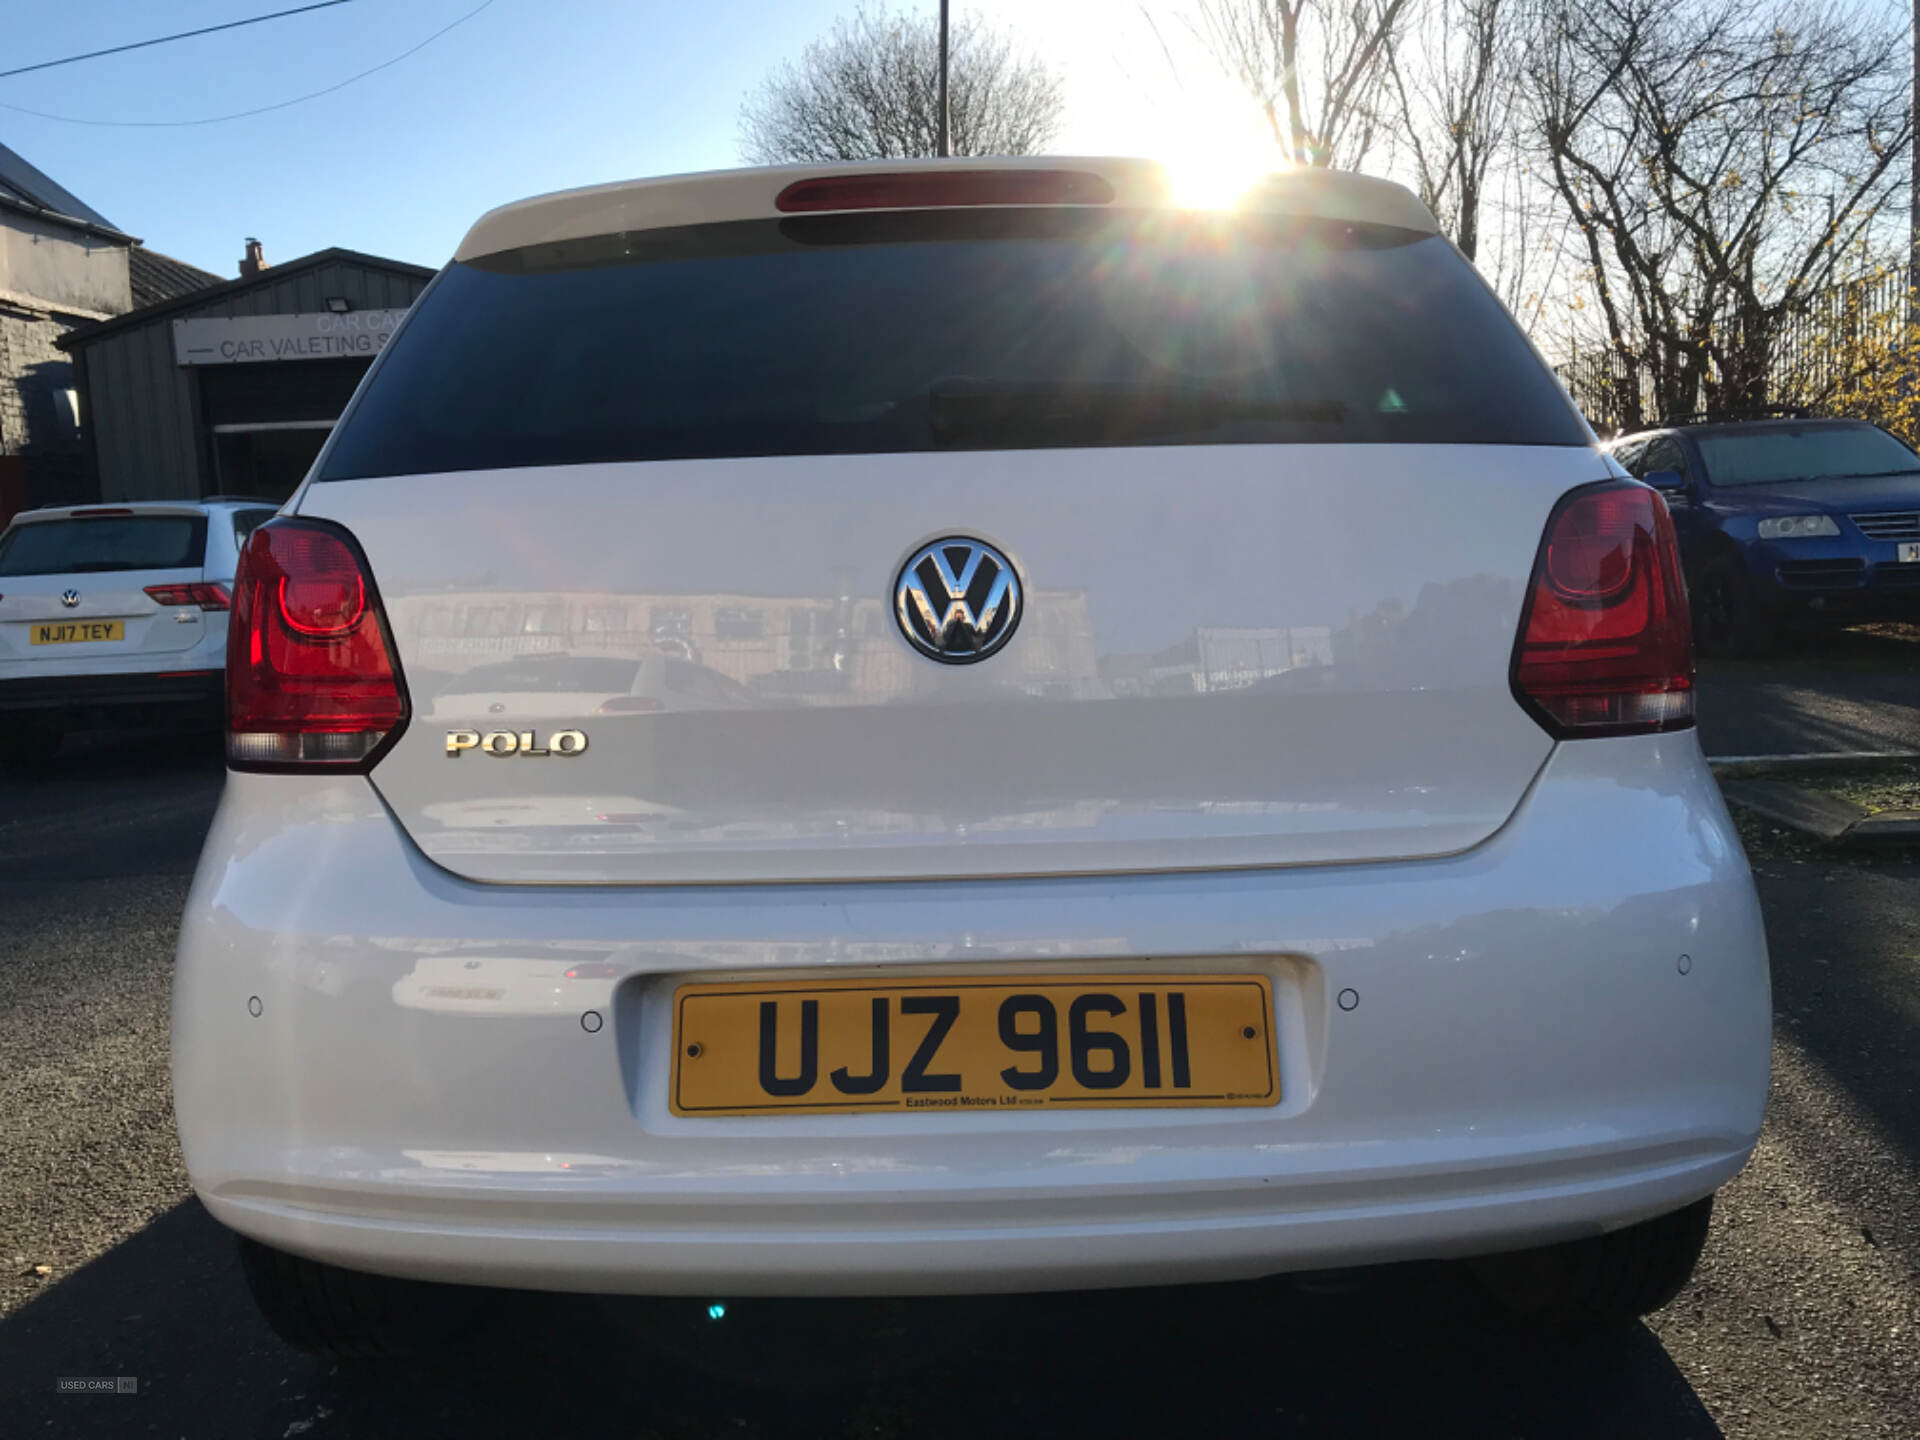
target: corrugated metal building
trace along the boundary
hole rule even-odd
[[[190,498],[225,492],[284,498],[298,484],[374,355],[434,272],[423,267],[335,248],[280,265],[267,266],[251,241],[241,278],[73,331],[60,344],[74,356],[82,422],[103,501]]]

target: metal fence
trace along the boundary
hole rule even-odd
[[[1652,378],[1630,356],[1611,348],[1576,353],[1555,369],[1560,380],[1593,429],[1604,438],[1621,430],[1633,409],[1624,398],[1637,387],[1639,394],[1639,413],[1645,417],[1659,413]]]
[[[1906,268],[1890,265],[1817,291],[1797,308],[1772,320],[1765,399],[1770,404],[1821,410],[1840,404],[1862,382],[1861,356],[1872,348],[1861,343],[1868,334],[1891,335],[1904,323],[1909,302]],[[1555,369],[1565,388],[1596,430],[1605,436],[1622,428],[1635,408],[1626,402],[1637,387],[1640,415],[1646,423],[1657,423],[1666,411],[1688,414],[1707,412],[1721,376],[1711,364],[1690,396],[1680,397],[1677,404],[1663,407],[1651,369],[1632,355],[1604,347],[1575,354]],[[1731,352],[1741,346],[1741,325],[1731,316],[1714,328],[1717,348]]]

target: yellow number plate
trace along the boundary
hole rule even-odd
[[[36,624],[32,627],[30,641],[32,645],[119,641],[124,639],[124,621],[77,621]]]
[[[676,991],[671,1109],[678,1116],[1075,1108],[1272,1106],[1280,1097],[1270,983],[1261,975],[1108,975],[1104,977],[980,976],[961,979],[770,981],[685,985]]]

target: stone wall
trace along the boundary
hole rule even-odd
[[[31,504],[73,503],[90,498],[89,468],[85,449],[65,393],[74,387],[71,357],[56,347],[56,339],[76,324],[49,313],[0,300],[0,456],[19,456],[25,460]]]

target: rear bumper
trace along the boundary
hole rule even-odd
[[[630,889],[484,886],[456,880],[423,860],[361,779],[233,775],[188,905],[175,983],[175,1104],[194,1187],[217,1219],[268,1244],[355,1267],[467,1283],[656,1294],[956,1293],[1237,1278],[1319,1266],[1488,1252],[1601,1231],[1687,1204],[1736,1174],[1759,1134],[1767,1083],[1771,1012],[1763,934],[1745,860],[1691,733],[1562,745],[1507,828],[1473,851],[1432,861],[1161,876],[963,883]],[[670,993],[686,976],[1165,968],[1261,968],[1275,981],[1283,1098],[1272,1110],[953,1113],[679,1120],[665,1105]]]
[[[0,716],[42,715],[62,717],[70,726],[93,721],[123,723],[143,713],[198,718],[214,724],[220,717],[224,693],[224,673],[221,669],[184,668],[171,671],[76,675],[37,675],[0,679]]]
[[[1740,1171],[1752,1145],[1728,1136],[1718,1143],[1475,1157],[1476,1169],[1458,1151],[1425,1167],[1403,1164],[1367,1176],[1350,1170],[1336,1183],[1278,1185],[1274,1175],[1222,1177],[1186,1193],[1100,1193],[1093,1189],[1017,1190],[955,1202],[899,1197],[852,1204],[781,1196],[756,1203],[636,1204],[630,1199],[516,1205],[465,1197],[443,1197],[427,1213],[389,1198],[324,1196],[305,1186],[271,1186],[202,1197],[217,1220],[269,1244],[360,1269],[455,1282],[594,1292],[739,1296],[1002,1293],[1246,1279],[1287,1271],[1486,1253],[1520,1244],[1596,1232],[1604,1226],[1665,1213],[1712,1192]]]

